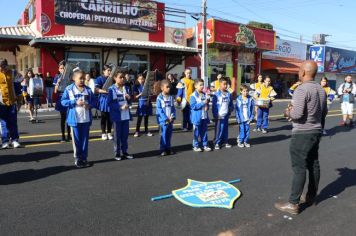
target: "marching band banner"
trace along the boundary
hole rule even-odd
[[[55,23],[65,25],[90,26],[110,28],[124,29],[146,31],[157,31],[157,2],[138,0],[79,0],[73,1],[59,0],[55,0]]]

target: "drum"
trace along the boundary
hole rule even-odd
[[[92,91],[95,95],[95,80],[94,79],[90,79],[89,82],[88,86]]]
[[[270,100],[268,99],[257,99],[255,103],[256,106],[263,108],[269,108],[270,104]]]
[[[181,102],[182,103],[175,102],[175,107],[180,110],[182,110],[186,107],[187,103],[187,101],[184,97]]]
[[[43,96],[43,90],[44,86],[43,85],[43,81],[40,77],[36,76],[36,77],[30,79],[29,82],[29,95],[32,97],[39,97]]]
[[[57,91],[61,93],[63,93],[65,91],[66,87],[70,85],[71,83],[73,72],[73,71],[77,66],[77,65],[70,63],[66,63],[66,65],[64,71],[63,76],[61,76],[60,81],[58,85]]]

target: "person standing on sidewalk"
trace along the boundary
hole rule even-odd
[[[290,152],[293,175],[292,188],[288,203],[276,203],[275,206],[278,210],[292,214],[300,214],[299,206],[306,179],[306,172],[308,169],[309,175],[309,181],[307,193],[302,201],[308,205],[310,205],[314,203],[318,188],[320,176],[320,169],[318,155],[319,144],[321,137],[321,123],[322,117],[326,115],[327,109],[326,93],[322,87],[314,80],[317,72],[317,64],[313,61],[305,61],[301,66],[299,72],[299,78],[302,83],[294,92],[292,106],[286,111],[286,115],[292,119],[293,123],[292,137],[290,144]]]
[[[14,83],[11,72],[8,68],[8,63],[6,59],[0,59],[0,119],[4,121],[6,125],[9,132],[13,147],[16,148],[20,147],[17,121],[17,115],[16,96],[14,87]],[[3,140],[2,148],[8,148],[10,144],[9,145],[9,140]]]
[[[45,82],[46,94],[47,106],[48,108],[53,107],[53,102],[52,98],[54,90],[53,80],[54,80],[49,71],[48,73],[47,71],[46,76],[44,82]]]
[[[350,125],[348,126],[353,127],[353,111],[355,99],[356,91],[356,86],[352,81],[352,76],[348,74],[345,78],[345,82],[339,86],[338,90],[338,94],[340,95],[341,108],[343,116],[343,120],[341,124],[341,125],[345,126]],[[349,120],[349,123],[346,122]]]

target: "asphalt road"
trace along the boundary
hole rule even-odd
[[[280,116],[287,103],[278,103],[272,109],[270,131],[267,135],[252,133],[250,150],[236,148],[237,125],[231,124],[229,136],[234,148],[206,153],[192,153],[191,148],[192,134],[175,131],[172,142],[177,155],[162,158],[157,156],[158,152],[159,138],[154,117],[149,121],[156,136],[135,138],[131,135],[129,139],[129,151],[137,158],[118,162],[113,160],[113,146],[111,141],[100,141],[99,121],[95,120],[92,128],[89,157],[93,167],[78,170],[73,167],[72,147],[71,143],[59,144],[59,116],[53,112],[40,114],[40,124],[30,124],[24,114],[19,115],[19,125],[21,133],[21,143],[26,147],[14,150],[0,150],[0,235],[200,235],[355,235],[356,228],[356,170],[355,147],[356,130],[337,126],[340,121],[339,104],[335,104],[327,119],[328,136],[323,138],[320,147],[321,172],[320,193],[317,205],[306,209],[298,216],[292,216],[277,211],[273,206],[276,201],[288,199],[291,183],[291,170],[288,149],[292,126]],[[234,184],[242,191],[242,196],[236,203],[234,209],[192,208],[184,205],[173,198],[155,202],[150,201],[150,197],[169,193],[173,190],[185,186],[188,178],[203,181],[241,179],[240,183]],[[210,141],[213,136],[212,128],[209,133]],[[180,118],[175,128],[179,128]]]

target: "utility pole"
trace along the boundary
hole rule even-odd
[[[207,72],[208,59],[207,46],[207,0],[202,0],[202,47],[201,66],[201,77],[204,81],[204,88],[208,88],[209,86],[209,84]]]

